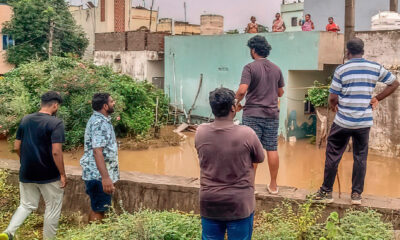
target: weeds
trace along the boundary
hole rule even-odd
[[[262,212],[256,215],[254,228],[253,239],[258,240],[274,239],[278,240],[307,240],[312,239],[327,240],[372,239],[388,240],[393,238],[391,224],[383,222],[381,214],[369,209],[361,211],[348,210],[341,219],[338,213],[332,212],[324,223],[321,216],[325,208],[321,205],[316,205],[309,202],[297,204],[285,200],[281,205],[270,212]],[[131,214],[125,211],[121,214],[111,211],[103,223],[95,223],[87,225],[83,223],[81,215],[77,213],[67,216],[61,215],[57,239],[62,240],[94,240],[98,239],[121,240],[201,240],[201,225],[200,216],[192,213],[184,213],[176,211],[164,211],[142,210]],[[18,205],[19,189],[8,183],[7,179],[9,175],[8,171],[0,170],[0,232],[5,229]],[[17,232],[17,239],[27,239],[36,240],[42,237],[43,218],[42,214],[32,213]]]

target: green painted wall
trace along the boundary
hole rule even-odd
[[[196,106],[193,114],[205,117],[209,117],[211,113],[208,101],[209,92],[218,87],[224,86],[236,91],[239,85],[242,69],[248,63],[253,61],[250,56],[249,50],[247,46],[247,41],[255,34],[239,34],[235,35],[203,36],[170,36],[165,38],[165,91],[170,97],[172,104],[176,100],[179,105],[183,101],[183,107],[188,111],[194,100],[199,84],[200,74],[204,74],[203,83]],[[272,46],[272,50],[269,59],[281,68],[287,87],[289,70],[318,70],[318,56],[320,32],[291,32],[289,33],[267,33],[263,34]],[[288,114],[287,100],[285,97],[281,98],[280,109],[280,133],[286,136],[286,130],[285,125]]]

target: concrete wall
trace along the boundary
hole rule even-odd
[[[162,59],[156,51],[96,51],[94,57],[94,63],[97,65],[107,65],[112,67],[115,71],[123,73],[129,75],[135,79],[142,80],[147,80],[151,82],[152,77],[158,77],[163,71],[162,64],[150,64],[149,66],[149,61],[161,61]]]
[[[328,17],[334,17],[335,21],[340,27],[343,33],[344,32],[345,12],[345,0],[306,0],[305,2],[304,13],[307,14],[307,13],[311,14],[317,31],[325,31],[326,24],[328,24]],[[355,0],[355,31],[367,31],[371,29],[371,18],[375,15],[379,13],[379,11],[388,11],[390,0],[373,0],[363,1]],[[400,12],[400,6],[399,9]]]
[[[94,56],[94,62],[98,65],[107,65],[112,67],[116,71],[129,75],[138,80],[147,80],[152,83],[153,77],[164,78],[164,64],[163,60],[164,42],[165,33],[151,33],[140,31],[136,32],[112,33],[96,33],[96,50]]]
[[[400,99],[400,90],[398,90],[386,99],[380,102],[379,107],[374,113],[374,125],[371,130],[370,137],[370,148],[375,151],[378,151],[381,155],[400,157],[400,111],[399,107]],[[400,80],[400,47],[399,43],[400,39],[400,31],[380,31],[376,32],[359,32],[355,35],[365,41],[365,58],[369,60],[375,61],[383,65],[397,75],[397,79]],[[384,89],[385,85],[381,84],[378,84],[375,90],[376,94],[380,92]]]
[[[7,22],[7,21],[11,20],[13,12],[11,7],[8,5],[4,4],[0,4],[0,52],[0,75],[4,74],[11,70],[14,66],[10,64],[6,61],[6,55],[5,57],[6,52],[7,51],[3,50],[3,36],[1,33],[3,23]]]
[[[370,60],[375,61],[386,66],[400,66],[400,45],[399,47],[400,39],[400,30],[395,31],[383,31],[357,32],[356,36],[364,40],[365,48],[365,58]]]
[[[165,89],[167,93],[170,88],[170,94],[171,103],[180,103],[182,98],[183,106],[179,105],[179,108],[184,108],[188,111],[196,94],[198,85],[200,74],[204,74],[204,80],[193,115],[207,117],[212,116],[208,101],[208,95],[211,90],[223,86],[234,90],[238,88],[243,67],[252,60],[246,45],[248,39],[254,36],[253,34],[236,34],[234,35],[208,36],[188,36],[184,37],[172,36],[165,38]],[[343,46],[342,35],[335,36],[329,33],[309,32],[292,32],[290,33],[267,33],[259,34],[266,37],[272,46],[272,50],[269,59],[280,67],[287,86],[289,70],[322,70],[319,54],[336,54],[336,64],[341,63],[343,58],[342,52]],[[280,133],[286,136],[286,128],[285,124],[288,115],[287,98],[282,98],[280,104]],[[332,46],[327,49],[320,49],[320,42],[333,40],[334,38],[339,43],[332,45],[337,47],[338,51],[332,51]]]
[[[148,81],[153,83],[153,79],[154,77],[163,79],[164,77],[164,61],[162,60],[151,60],[147,61],[147,74],[146,78]]]
[[[193,178],[153,175],[146,174],[135,172],[121,172],[121,179],[116,185],[116,190],[113,197],[113,205],[118,211],[121,205],[125,211],[131,212],[145,208],[157,210],[170,210],[174,209],[179,211],[199,213],[199,179]],[[62,210],[64,214],[75,213],[79,212],[83,215],[87,215],[90,208],[89,199],[85,191],[84,183],[81,177],[81,169],[78,167],[67,167],[66,170],[68,179],[68,183],[65,191]],[[280,187],[280,195],[269,195],[266,191],[266,185],[256,185],[256,214],[262,210],[269,211],[276,207],[284,200],[291,200],[295,209],[298,203],[303,203],[309,191],[288,187]],[[363,196],[363,205],[357,209],[368,207],[383,214],[385,221],[393,223],[394,229],[400,229],[400,214],[399,209],[400,203],[400,199],[375,197],[376,196]],[[335,202],[331,204],[327,205],[323,215],[326,218],[331,211],[336,211],[342,216],[347,209],[358,208],[350,205],[350,196],[347,194],[343,194],[340,200],[335,192],[334,194]],[[0,160],[0,168],[7,168],[11,173],[8,183],[18,186],[18,161],[12,160]],[[43,213],[43,202],[39,211]]]
[[[89,59],[93,59],[94,54],[95,36],[95,28],[96,24],[95,13],[96,9],[83,9],[80,7],[72,7],[74,8],[70,8],[70,11],[77,24],[81,26],[87,37],[89,41],[88,47],[86,49],[84,56],[84,58]]]
[[[299,19],[303,19],[304,11],[304,3],[292,3],[290,4],[285,4],[281,5],[281,16],[285,23],[287,33],[288,32],[297,31],[301,31],[301,27],[299,24]],[[292,18],[295,18],[293,17],[297,18],[296,22],[296,26],[292,26]]]

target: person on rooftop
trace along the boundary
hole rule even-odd
[[[247,25],[245,32],[248,33],[258,33],[258,24],[256,22],[256,17],[252,16],[251,18],[251,22]]]
[[[276,13],[276,14],[275,18],[276,17],[273,22],[272,31],[275,32],[283,32],[287,29],[286,28],[285,24],[282,18],[280,13]]]
[[[340,31],[340,27],[335,23],[334,24],[334,20],[333,17],[329,17],[328,20],[329,23],[326,26],[326,31],[331,32],[338,32]]]
[[[315,27],[313,21],[311,20],[311,16],[310,14],[306,14],[305,16],[305,20],[300,20],[300,24],[302,28],[302,31],[311,31],[315,29]]]

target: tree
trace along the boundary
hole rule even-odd
[[[263,25],[259,24],[258,25],[258,32],[261,33],[265,32],[269,32],[269,28]]]
[[[237,29],[233,29],[235,30],[230,30],[225,33],[227,34],[239,34],[239,30]]]
[[[9,0],[8,2],[13,8],[14,13],[12,19],[4,24],[2,33],[11,36],[14,41],[15,45],[7,49],[7,61],[13,64],[17,65],[31,61],[32,59],[45,60],[49,57],[49,40],[51,25],[53,25],[52,51],[52,55],[58,56],[75,55],[82,56],[88,44],[88,40],[81,28],[77,26],[70,12],[69,12],[67,3],[63,0]]]

